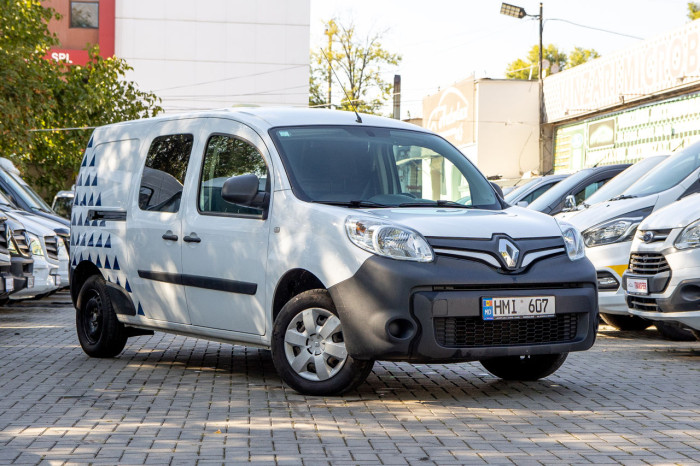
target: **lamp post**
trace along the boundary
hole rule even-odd
[[[543,34],[543,5],[540,1],[539,8],[539,15],[528,15],[524,8],[505,3],[502,3],[500,13],[504,15],[521,19],[525,17],[538,18],[539,22],[539,66],[538,70],[539,92],[539,147],[540,169],[541,174],[545,172],[544,157],[544,112],[543,83],[543,42],[542,38]]]

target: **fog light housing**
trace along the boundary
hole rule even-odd
[[[602,291],[611,291],[619,289],[620,284],[613,274],[607,271],[597,271],[597,277],[598,289]]]
[[[387,334],[391,337],[398,340],[405,340],[409,339],[413,337],[415,333],[415,328],[414,324],[410,321],[406,319],[401,318],[397,318],[392,320],[387,323],[386,330]]]

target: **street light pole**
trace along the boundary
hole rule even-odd
[[[539,157],[540,173],[545,174],[544,147],[544,134],[545,112],[544,102],[543,81],[544,76],[543,69],[543,3],[540,1],[539,8],[539,89]]]

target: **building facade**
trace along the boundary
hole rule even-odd
[[[78,66],[87,63],[86,47],[90,44],[99,44],[102,57],[115,56],[125,59],[133,69],[126,78],[136,82],[141,90],[153,92],[163,99],[162,105],[166,112],[175,112],[240,105],[271,105],[308,106],[310,0],[213,0],[205,1],[183,0],[99,0],[91,1],[47,0],[45,5],[55,8],[62,16],[62,20],[50,23],[50,29],[57,34],[61,45],[48,53],[52,59],[68,61]]]

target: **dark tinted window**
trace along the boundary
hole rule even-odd
[[[262,210],[230,203],[221,198],[221,190],[224,183],[230,177],[248,174],[253,174],[259,177],[259,191],[266,191],[268,178],[266,164],[261,154],[251,144],[228,135],[212,135],[208,141],[203,163],[200,185],[198,207],[201,212],[253,215],[260,215]]]
[[[533,192],[524,197],[521,201],[526,201],[528,204],[531,203],[545,192],[551,188],[555,183],[547,183],[533,191]]]
[[[176,134],[156,138],[151,145],[146,160],[139,193],[139,207],[144,210],[170,212],[177,212],[179,208],[187,167],[193,144],[193,136],[188,134]]]
[[[99,28],[99,6],[98,2],[76,1],[71,1],[70,6],[71,7],[70,14],[70,28]]]

